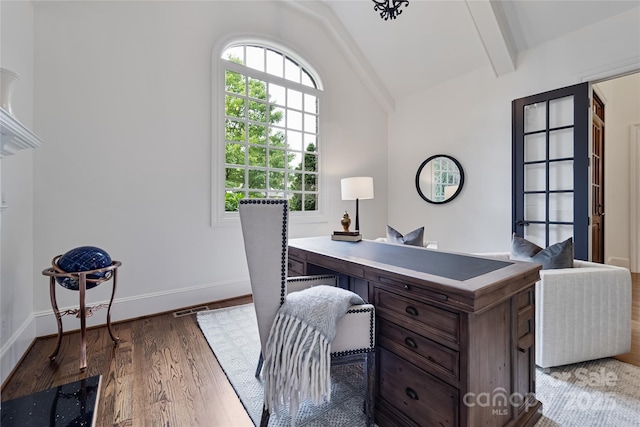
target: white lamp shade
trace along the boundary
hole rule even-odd
[[[374,198],[373,177],[350,177],[341,179],[341,192],[342,200],[370,199]]]

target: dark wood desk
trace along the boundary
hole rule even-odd
[[[475,256],[367,241],[357,243],[333,241],[327,236],[289,240],[289,274],[294,275],[332,273],[340,275],[341,285],[361,295],[376,306],[377,382],[376,421],[381,427],[394,425],[427,426],[533,426],[541,416],[543,406],[535,397],[535,329],[535,283],[539,278],[539,264],[500,261]]]

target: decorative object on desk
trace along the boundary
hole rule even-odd
[[[443,204],[451,201],[461,193],[465,178],[463,169],[460,163],[454,158],[450,156],[442,154],[437,154],[426,159],[420,166],[416,174],[415,182],[416,188],[421,198],[430,203],[435,204]]]
[[[350,231],[349,228],[351,224],[351,220],[349,216],[347,211],[346,210],[340,222],[343,228],[343,231],[348,232]]]
[[[54,269],[59,272],[68,273],[73,273],[101,269],[110,266],[112,262],[110,255],[102,249],[94,246],[82,246],[70,250],[58,258],[54,258],[52,264]],[[107,280],[111,277],[112,271],[108,270],[89,274],[87,276],[87,290],[96,286],[101,282]],[[77,278],[72,276],[61,276],[56,278],[57,282],[65,288],[73,290],[78,290],[79,286]]]
[[[13,91],[15,87],[15,83],[19,80],[19,75],[12,71],[5,68],[0,68],[0,107],[12,116],[13,116],[12,103]]]
[[[332,240],[341,241],[358,242],[362,240],[362,236],[360,233],[356,232],[346,231],[348,232],[342,231],[333,231],[335,232],[331,235]]]
[[[406,0],[373,0],[374,4],[374,10],[380,13],[380,17],[386,21],[389,19],[396,19],[398,15],[402,14],[401,6],[408,7],[410,1]]]
[[[421,227],[410,232],[405,235],[404,236],[392,227],[387,224],[386,235],[387,243],[403,244],[407,245],[420,246],[420,247],[424,246],[424,227]]]
[[[373,177],[350,177],[341,179],[341,192],[342,200],[356,200],[356,214],[355,231],[359,233],[360,229],[359,222],[359,199],[374,199]]]

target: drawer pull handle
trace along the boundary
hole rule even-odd
[[[405,390],[406,395],[410,398],[414,400],[419,400],[418,397],[417,393],[411,388],[409,387],[408,386]]]
[[[405,339],[405,344],[409,347],[413,349],[417,348],[417,343],[412,338],[408,337],[406,338]]]
[[[410,286],[405,284],[404,287],[405,290],[410,290]]]
[[[407,306],[405,310],[408,314],[415,316],[417,316],[418,315],[418,311],[415,307],[411,306]]]

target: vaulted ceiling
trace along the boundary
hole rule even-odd
[[[298,7],[321,18],[355,59],[369,85],[377,88],[381,100],[392,110],[396,99],[438,84],[453,77],[490,65],[498,76],[517,70],[518,54],[563,35],[624,12],[637,14],[640,22],[640,0],[500,0],[409,0],[409,5],[401,8],[402,12],[396,19],[384,21],[375,10],[373,0],[328,0],[316,1],[300,0],[295,2]]]

